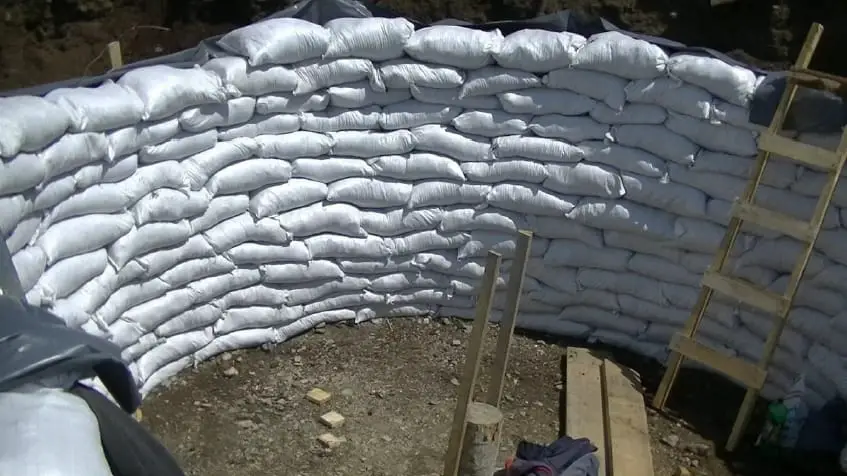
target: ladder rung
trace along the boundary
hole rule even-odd
[[[778,231],[784,234],[806,243],[811,242],[814,237],[814,231],[809,223],[795,218],[783,213],[773,211],[748,202],[735,202],[733,209],[733,214],[740,219],[769,229]]]
[[[805,68],[791,68],[788,72],[789,76],[800,81],[802,86],[809,87],[814,87],[818,89],[836,90],[842,85],[847,85],[847,78],[824,72]],[[808,82],[818,80],[819,84],[808,84]]]
[[[753,284],[740,279],[723,275],[711,269],[709,269],[703,274],[702,285],[710,288],[722,294],[775,315],[782,316],[784,309],[788,303],[785,296],[763,289]]]
[[[807,165],[827,170],[835,168],[841,160],[835,152],[789,139],[770,132],[763,132],[759,138],[759,148],[770,153],[776,154],[787,157]]]
[[[766,381],[767,372],[759,367],[736,357],[731,357],[700,343],[693,339],[678,333],[672,339],[670,345],[671,350],[675,351],[687,358],[694,360],[710,367],[742,383],[748,387],[760,390]]]

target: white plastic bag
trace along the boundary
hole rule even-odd
[[[0,99],[0,125],[3,131],[0,136],[0,157],[11,157],[21,151],[26,152],[37,152],[66,132],[70,125],[70,118],[61,108],[43,98],[32,96],[14,96]]]
[[[416,30],[407,41],[405,45],[405,52],[411,57],[419,61],[459,67],[465,69],[477,69],[485,66],[493,62],[492,54],[499,52],[503,41],[503,37],[499,30],[486,31],[451,25],[436,25]]]
[[[118,84],[135,92],[145,105],[142,120],[158,120],[174,114],[189,107],[213,103],[222,103],[226,101],[228,95],[220,77],[216,74],[198,67],[187,69],[180,69],[165,65],[154,65],[133,70],[126,73],[118,80]]]
[[[109,80],[94,88],[60,88],[51,91],[43,97],[52,102],[64,110],[70,119],[71,128],[72,132],[98,132],[125,127],[141,121],[144,111],[144,103],[134,92]]]
[[[592,35],[576,54],[572,63],[574,67],[608,73],[617,76],[632,79],[654,78],[666,73],[669,56],[658,46],[643,40],[638,40],[617,31],[609,31]]]
[[[404,18],[370,18],[338,18],[328,21],[324,26],[331,34],[329,44],[324,57],[328,59],[343,58],[364,58],[376,61],[384,61],[401,57],[405,43],[414,32],[415,28],[411,22]]]
[[[321,26],[304,20],[292,18],[273,18],[256,23],[231,31],[218,40],[217,45],[230,52],[248,58],[250,66],[259,66],[267,64],[289,64],[320,57],[327,51],[331,36],[331,32]]]
[[[225,85],[233,87],[237,90],[238,95],[251,96],[259,96],[271,93],[286,92],[292,92],[298,85],[298,76],[288,67],[276,65],[268,65],[256,67],[249,66],[244,58],[228,56],[213,59],[204,64],[202,68],[216,73],[221,78]]]
[[[533,29],[524,29],[508,35],[503,41],[500,51],[494,53],[494,58],[502,67],[518,69],[530,72],[540,73],[570,66],[577,52],[587,42],[584,37],[572,33]]]

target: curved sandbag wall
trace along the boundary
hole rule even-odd
[[[283,341],[322,322],[420,315],[470,316],[486,250],[502,252],[506,277],[517,229],[535,232],[518,326],[612,344],[663,360],[670,336],[682,326],[696,300],[700,279],[724,233],[732,200],[742,192],[756,153],[757,126],[748,122],[748,105],[760,78],[744,68],[692,53],[668,54],[657,46],[613,31],[589,37],[529,29],[505,36],[450,25],[415,29],[406,19],[336,19],[323,27],[294,19],[272,19],[229,33],[218,44],[230,53],[191,70],[150,65],[96,88],[56,89],[42,98],[18,96],[0,100],[0,224],[30,302],[50,309],[70,325],[106,337],[120,346],[145,394],[182,369],[227,350]],[[764,395],[775,396],[805,372],[810,404],[819,405],[845,387],[847,257],[840,240],[847,239],[844,187],[836,195],[771,370]],[[773,320],[731,301],[718,300],[702,328],[702,341],[729,354],[757,359]],[[736,248],[734,273],[775,290],[783,288],[801,245],[783,236],[751,228]],[[777,159],[766,173],[760,203],[805,219],[810,216],[825,175]],[[802,135],[799,140],[833,148],[838,137]]]

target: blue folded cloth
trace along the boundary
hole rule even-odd
[[[595,454],[597,448],[586,438],[575,439],[565,436],[548,445],[541,445],[523,441],[519,443],[514,460],[507,466],[506,476],[598,476],[599,470],[599,461]]]

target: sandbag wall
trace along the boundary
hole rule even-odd
[[[323,27],[292,19],[270,20],[229,33],[219,44],[229,55],[187,71],[159,65],[138,69],[100,87],[55,90],[43,97],[0,98],[0,224],[31,302],[120,345],[145,393],[182,369],[226,350],[282,341],[321,322],[419,315],[470,316],[486,250],[503,252],[506,278],[518,228],[535,231],[519,326],[609,343],[664,360],[671,335],[684,323],[697,296],[700,278],[723,236],[731,203],[745,185],[756,151],[757,127],[747,121],[749,101],[759,80],[751,71],[705,56],[666,53],[657,46],[614,32],[586,37],[528,29],[507,36],[446,25],[417,30],[405,19],[336,19]],[[773,364],[765,394],[774,396],[804,372],[814,406],[847,387],[843,360],[847,350],[844,292],[847,287],[845,188],[840,188]],[[730,301],[717,301],[702,329],[703,341],[730,354],[758,358],[772,319]],[[734,254],[736,274],[779,291],[801,246],[785,237],[754,229],[745,235]],[[780,160],[766,172],[762,204],[808,219],[825,176]],[[837,138],[808,136],[799,139],[832,148]]]

